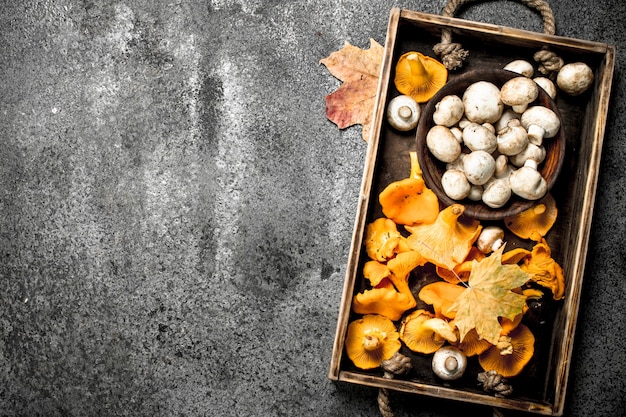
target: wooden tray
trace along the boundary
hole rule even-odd
[[[614,66],[615,48],[605,44],[537,33],[516,29],[394,8],[390,13],[384,57],[374,114],[374,120],[367,154],[336,332],[329,374],[330,379],[430,396],[546,415],[560,416],[563,412],[585,265]],[[348,323],[357,317],[351,310],[352,297],[363,289],[362,267],[367,257],[363,248],[365,225],[382,215],[377,196],[383,188],[393,181],[406,178],[410,170],[409,151],[415,150],[414,132],[403,134],[389,128],[384,117],[386,103],[398,94],[393,83],[393,71],[398,58],[403,52],[416,51],[433,57],[432,47],[440,41],[442,29],[451,29],[454,40],[471,53],[462,71],[485,68],[501,68],[513,59],[524,59],[533,63],[533,54],[546,45],[566,62],[584,61],[593,69],[595,80],[591,90],[579,97],[571,97],[561,93],[556,99],[565,130],[567,147],[562,173],[552,192],[558,204],[559,214],[557,222],[546,238],[552,250],[552,257],[563,267],[566,283],[566,292],[564,301],[546,303],[538,311],[542,325],[536,330],[535,356],[521,375],[511,379],[515,392],[507,398],[499,398],[481,391],[474,379],[444,384],[430,373],[430,355],[412,354],[404,346],[402,352],[411,357],[415,370],[406,377],[384,378],[382,369],[364,371],[355,367],[345,354],[344,345]],[[419,283],[412,284],[415,292],[419,291]],[[506,240],[517,244],[510,235]],[[457,75],[451,72],[449,79]]]

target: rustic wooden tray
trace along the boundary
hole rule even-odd
[[[329,374],[330,379],[430,396],[546,415],[560,416],[563,412],[578,313],[599,168],[614,67],[615,49],[610,45],[574,39],[394,8],[390,13],[384,58],[374,114],[374,120],[364,170],[359,202],[347,268]],[[363,248],[365,225],[382,215],[377,196],[390,182],[407,177],[410,169],[409,151],[415,150],[414,132],[403,134],[389,128],[384,118],[386,103],[398,94],[393,83],[394,65],[403,52],[416,51],[433,57],[432,47],[440,41],[442,29],[451,29],[455,42],[460,42],[471,54],[462,71],[487,68],[500,68],[514,59],[532,60],[533,54],[544,46],[548,46],[567,62],[584,61],[593,69],[595,78],[592,90],[576,98],[560,94],[557,101],[565,132],[567,148],[562,172],[552,192],[559,207],[559,218],[547,237],[554,258],[563,268],[566,281],[566,292],[564,301],[543,303],[536,312],[537,317],[535,355],[525,371],[513,379],[514,393],[508,398],[499,398],[481,391],[474,378],[445,383],[435,378],[430,371],[430,356],[413,354],[405,348],[401,351],[412,358],[414,369],[407,377],[383,378],[383,370],[364,371],[355,367],[345,354],[344,345],[348,323],[357,317],[351,310],[352,296],[363,289],[362,267],[367,257]],[[525,245],[507,235],[507,245]],[[412,282],[413,291],[419,291],[420,282]],[[476,373],[480,371],[478,364],[471,365]],[[449,80],[458,75],[451,71]]]

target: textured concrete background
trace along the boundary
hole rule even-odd
[[[377,416],[374,389],[332,382],[326,379],[366,147],[359,126],[341,132],[324,117],[324,97],[340,85],[318,61],[347,42],[366,49],[371,37],[383,45],[389,10],[393,5],[438,14],[445,1],[309,1],[217,0],[27,1],[0,2],[0,416]],[[626,406],[625,245],[625,87],[622,81],[626,10],[622,1],[570,0],[552,2],[558,34],[617,45],[618,55],[612,107],[608,120],[599,191],[566,411],[567,416],[608,416],[620,414]],[[540,16],[512,1],[493,1],[463,9],[461,18],[541,31]],[[488,409],[399,394],[395,396],[397,416],[490,415]]]

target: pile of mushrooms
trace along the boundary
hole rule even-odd
[[[546,152],[542,142],[555,137],[560,128],[560,121],[556,113],[543,105],[534,104],[540,88],[534,80],[521,74],[504,83],[500,88],[491,82],[479,81],[472,84],[464,91],[461,97],[454,95],[445,96],[435,106],[433,117],[434,126],[430,129],[426,137],[426,145],[433,156],[447,165],[441,180],[442,187],[447,196],[454,200],[468,199],[482,202],[493,209],[503,207],[514,194],[524,199],[535,200],[541,199],[547,192],[547,184],[537,167],[545,160]]]

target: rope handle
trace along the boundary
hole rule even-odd
[[[461,44],[452,42],[452,33],[451,29],[442,29],[441,42],[436,44],[433,48],[434,52],[441,57],[442,62],[448,70],[455,70],[461,67],[469,55],[469,51],[463,49]],[[538,71],[544,75],[553,78],[556,74],[563,64],[563,60],[554,53],[544,48],[534,54],[534,59],[539,65]],[[554,35],[556,30],[554,15],[547,1],[543,0],[517,0],[530,8],[537,10],[541,14],[543,22],[543,33],[550,35]],[[442,12],[443,17],[453,17],[456,10],[463,5],[476,0],[449,0]]]

